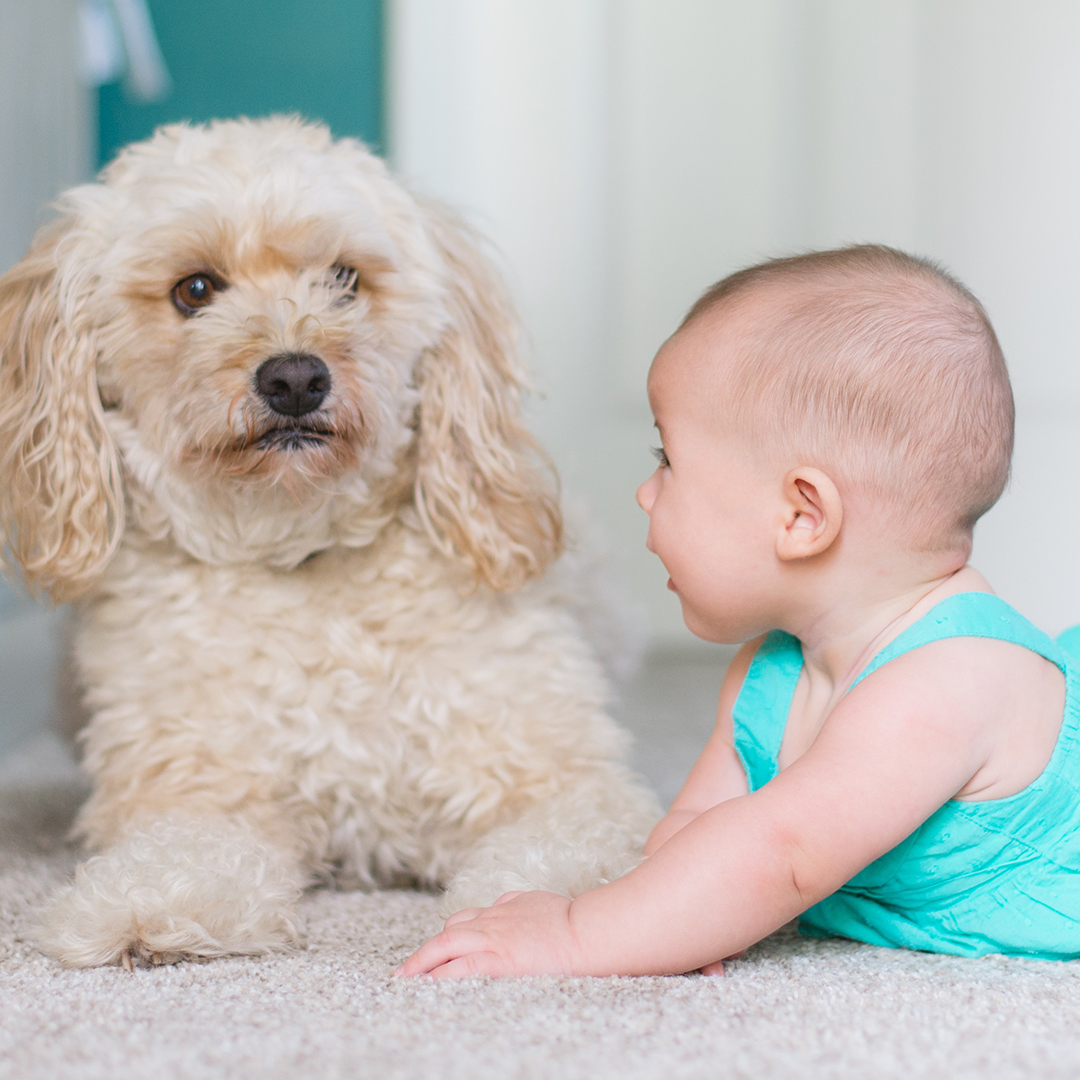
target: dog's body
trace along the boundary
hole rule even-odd
[[[166,129],[110,166],[104,181],[69,193],[56,223],[0,285],[0,471],[10,486],[0,501],[8,542],[27,579],[77,603],[76,663],[91,718],[84,732],[85,765],[95,783],[78,828],[98,851],[46,915],[45,948],[72,965],[266,951],[296,940],[292,903],[302,886],[330,874],[349,885],[450,884],[449,906],[489,902],[506,889],[542,887],[571,894],[622,872],[633,862],[656,807],[621,764],[622,735],[604,713],[605,681],[550,567],[559,547],[559,509],[520,418],[512,319],[474,244],[442,213],[411,198],[364,149],[293,120]]]

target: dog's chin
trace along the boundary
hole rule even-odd
[[[191,447],[186,456],[188,463],[198,471],[225,478],[246,481],[256,479],[273,483],[284,482],[290,486],[303,481],[319,481],[338,477],[357,465],[361,448],[356,439],[329,426],[314,424],[285,423],[264,428],[217,446]]]
[[[330,447],[337,436],[331,429],[293,425],[286,425],[268,429],[245,445],[249,448],[258,451],[272,451],[288,454],[295,454]]]
[[[339,476],[357,464],[358,448],[350,440],[331,428],[312,425],[285,424],[266,429],[246,442],[234,460],[234,472],[250,476],[259,476],[288,483],[305,480],[316,481]]]

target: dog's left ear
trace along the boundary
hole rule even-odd
[[[435,541],[472,565],[478,577],[497,590],[509,590],[542,573],[562,549],[562,522],[555,470],[523,422],[521,400],[524,378],[516,340],[516,319],[498,277],[464,227],[439,208],[428,212],[428,226],[449,270],[450,323],[438,345],[422,357],[416,374],[421,397],[418,441],[417,508]]]

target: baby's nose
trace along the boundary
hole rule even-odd
[[[656,476],[655,473],[641,484],[636,491],[636,500],[639,506],[649,515],[655,499],[655,488]]]

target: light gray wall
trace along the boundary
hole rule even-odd
[[[62,189],[86,179],[91,169],[93,139],[90,95],[78,74],[77,0],[0,0],[0,219],[0,271],[15,262],[25,250],[46,206]]]
[[[1080,240],[1080,4],[1065,0],[518,0],[390,0],[389,144],[396,166],[421,187],[467,208],[503,251],[529,332],[538,381],[545,392],[535,420],[571,487],[585,495],[604,524],[632,590],[648,608],[654,641],[678,647],[692,644],[660,566],[643,548],[646,520],[633,501],[634,488],[652,468],[645,377],[652,355],[702,289],[733,269],[775,254],[862,241],[888,242],[945,261],[986,303],[1009,358],[1018,400],[1018,437],[1013,488],[977,529],[974,561],[1004,596],[1051,632],[1080,620],[1080,573],[1072,570],[1073,538],[1080,533],[1080,506],[1069,494],[1078,460]]]
[[[47,213],[46,205],[62,190],[89,177],[92,159],[93,125],[91,96],[78,75],[77,0],[0,0],[0,272],[15,262],[26,250],[34,231]],[[47,723],[51,710],[57,615],[51,610],[31,604],[0,579],[0,750]]]

